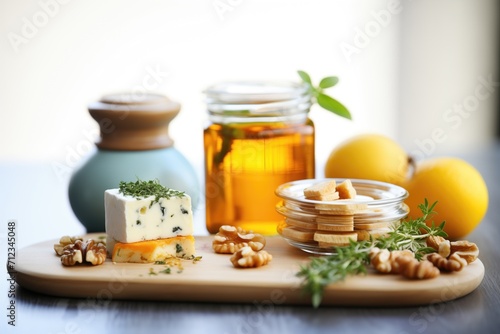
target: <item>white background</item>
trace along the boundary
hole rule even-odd
[[[67,166],[67,173],[59,174],[52,170],[44,171],[44,178],[64,196],[71,171],[79,160],[91,153],[98,126],[88,114],[86,106],[104,94],[120,91],[140,92],[147,89],[167,95],[182,104],[181,114],[171,123],[170,133],[177,147],[195,167],[201,178],[203,153],[202,132],[206,119],[202,92],[209,84],[228,79],[298,80],[296,69],[308,71],[316,82],[324,75],[338,75],[341,83],[328,91],[350,109],[354,120],[349,122],[314,106],[311,112],[317,131],[317,176],[322,177],[324,163],[329,153],[341,140],[361,132],[378,132],[394,138],[409,152],[420,157],[461,154],[486,144],[493,139],[497,87],[485,98],[474,97],[482,79],[498,82],[497,67],[498,32],[495,1],[416,0],[412,1],[374,0],[370,1],[242,0],[107,0],[60,0],[16,1],[0,0],[0,161],[6,164],[37,164]],[[2,193],[10,187],[33,186],[28,174],[14,178],[2,175]],[[5,212],[22,222],[29,221],[22,204],[17,202]],[[467,104],[469,109],[465,116],[453,114],[454,106]],[[156,81],[150,81],[152,72],[156,73]]]
[[[299,1],[246,1],[242,0],[154,1],[86,1],[66,0],[10,1],[2,0],[1,20],[0,134],[1,142],[0,155],[3,159],[42,160],[64,163],[75,151],[84,156],[98,125],[87,114],[86,105],[106,93],[126,90],[139,92],[151,87],[142,85],[152,71],[159,73],[152,89],[182,103],[182,112],[172,124],[171,133],[178,148],[198,167],[202,156],[201,133],[205,119],[202,90],[209,84],[225,79],[274,79],[297,80],[296,69],[306,70],[317,80],[324,75],[338,75],[342,81],[329,92],[347,105],[354,116],[354,122],[348,122],[314,107],[311,114],[318,127],[318,159],[321,163],[330,150],[341,140],[359,132],[380,132],[395,138],[409,151],[419,149],[417,142],[426,142],[436,127],[444,128],[446,140],[433,150],[427,145],[429,154],[447,153],[456,146],[467,148],[484,143],[491,137],[494,99],[489,98],[481,102],[460,125],[442,120],[446,110],[474,93],[479,77],[496,76],[495,52],[498,38],[495,29],[495,1]]]

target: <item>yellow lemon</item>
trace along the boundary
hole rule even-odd
[[[376,180],[401,185],[406,181],[409,168],[409,160],[407,155],[403,148],[396,142],[385,136],[377,134],[363,134],[351,138],[345,141],[334,148],[328,157],[324,172],[326,178],[351,178]]]
[[[421,212],[417,205],[424,203],[425,198],[431,204],[437,201],[435,208],[436,214],[430,220],[438,224],[445,220],[445,231],[450,239],[454,240],[462,238],[474,230],[481,221],[486,213],[488,205],[488,191],[484,180],[481,175],[472,165],[461,159],[448,157],[441,157],[422,161],[416,167],[414,174],[405,187],[410,195],[406,202],[410,208],[410,217],[415,218],[421,216]]]

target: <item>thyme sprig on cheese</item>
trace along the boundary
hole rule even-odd
[[[425,239],[430,236],[435,236],[448,237],[444,229],[444,222],[436,226],[434,223],[430,226],[426,226],[426,221],[435,213],[433,209],[438,202],[429,205],[427,199],[418,207],[422,212],[422,216],[416,219],[411,219],[402,222],[393,229],[387,236],[359,242],[353,241],[347,246],[335,247],[335,253],[331,255],[312,258],[308,264],[302,266],[296,276],[302,278],[302,289],[307,293],[311,295],[313,307],[317,307],[321,304],[324,288],[330,284],[342,281],[348,276],[363,274],[367,273],[367,267],[370,262],[369,254],[371,249],[375,247],[391,250],[408,250],[412,251],[417,259],[421,259],[426,254],[436,252],[433,248],[427,247]]]
[[[158,203],[161,198],[169,199],[172,197],[185,197],[185,192],[180,191],[164,187],[165,186],[161,185],[157,179],[153,180],[145,181],[139,179],[134,182],[127,182],[121,181],[119,184],[119,192],[125,195],[132,196],[138,199],[147,198],[145,197],[155,196],[153,203]]]

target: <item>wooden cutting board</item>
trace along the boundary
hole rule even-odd
[[[64,267],[53,250],[53,245],[57,240],[39,243],[20,250],[16,262],[16,280],[19,285],[36,292],[56,296],[113,300],[117,299],[205,302],[259,303],[263,305],[298,304],[310,304],[310,297],[303,294],[300,288],[300,279],[295,276],[301,264],[307,263],[310,255],[290,246],[278,236],[267,238],[266,250],[274,256],[271,263],[260,268],[244,269],[237,269],[232,266],[228,255],[216,254],[211,249],[212,236],[196,237],[197,255],[202,256],[201,260],[195,263],[187,260],[182,261],[183,269],[181,273],[173,267],[170,274],[160,272],[165,269],[165,265],[143,264],[114,264],[109,260],[100,266],[82,265],[71,267]],[[435,279],[414,281],[391,275],[382,275],[372,272],[365,276],[351,276],[345,281],[328,286],[325,291],[322,305],[369,306],[390,306],[421,305],[452,300],[467,295],[479,286],[484,276],[484,266],[479,259],[458,273],[442,274]],[[97,237],[99,234],[90,234],[83,238]]]

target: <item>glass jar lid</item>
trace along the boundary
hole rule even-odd
[[[311,97],[307,85],[291,82],[242,81],[233,81],[231,82],[224,82],[213,85],[205,90],[207,106],[210,115],[217,117],[243,117],[247,118],[262,117],[283,117],[307,114],[311,105]]]

